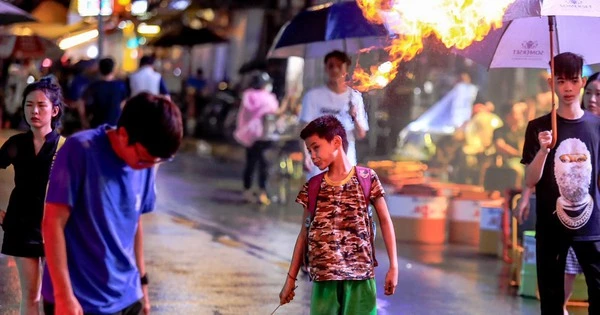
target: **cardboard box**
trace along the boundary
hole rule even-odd
[[[415,196],[394,194],[388,196],[388,207],[394,226],[397,241],[415,242],[426,244],[442,244],[446,242],[447,238],[447,218],[448,198],[439,196]]]
[[[481,202],[476,200],[453,199],[450,207],[449,230],[449,243],[463,244],[475,246],[479,246],[480,234],[479,222]]]

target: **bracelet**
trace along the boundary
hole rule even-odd
[[[297,278],[292,277],[289,273],[289,271],[287,274],[289,278],[290,278],[295,281],[297,281]]]

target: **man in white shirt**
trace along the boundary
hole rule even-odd
[[[324,60],[327,77],[326,85],[312,89],[305,94],[302,103],[302,108],[299,119],[304,125],[319,117],[325,115],[334,115],[343,125],[347,133],[348,141],[349,142],[347,155],[350,161],[353,165],[357,164],[355,141],[364,138],[369,128],[364,104],[361,93],[347,86],[346,79],[351,61],[350,57],[345,53],[337,50],[329,53],[325,56]],[[307,174],[307,179],[321,172],[312,162],[310,157],[305,148],[304,157],[304,167]]]
[[[148,92],[157,95],[161,95],[170,99],[169,93],[161,74],[154,70],[153,66],[154,64],[154,57],[146,55],[140,59],[139,68],[136,72],[132,73],[127,79],[126,85],[129,98],[132,97],[142,92]]]

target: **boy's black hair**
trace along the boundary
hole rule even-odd
[[[300,136],[302,140],[306,140],[309,137],[316,135],[320,138],[324,139],[331,143],[335,136],[340,136],[342,140],[342,143],[344,151],[347,152],[348,148],[348,142],[346,132],[342,124],[335,116],[331,115],[327,115],[317,118],[312,121],[301,131]]]
[[[326,64],[330,58],[334,58],[339,60],[340,61],[341,61],[349,66],[351,65],[351,59],[347,53],[338,50],[334,50],[330,52],[324,57],[324,63]]]
[[[564,78],[568,79],[572,78],[581,77],[582,72],[583,68],[583,57],[579,55],[570,52],[566,52],[554,56],[554,66],[555,78]]]
[[[591,83],[596,81],[600,81],[600,72],[596,72],[589,77],[588,78],[586,83],[583,89],[585,93],[585,91],[590,84]],[[582,98],[581,107],[582,109],[586,109],[584,105],[583,99]]]
[[[61,88],[57,83],[53,81],[52,77],[46,76],[48,77],[44,77],[38,81],[27,85],[22,94],[22,106],[24,111],[25,106],[26,98],[31,92],[39,90],[43,92],[50,101],[54,107],[58,107],[58,114],[51,119],[51,128],[54,130],[59,126],[60,120],[64,110],[64,101]],[[28,122],[25,120],[26,124]]]
[[[113,72],[115,64],[113,59],[109,57],[108,57],[101,59],[99,62],[99,72],[104,76],[111,74]]]
[[[124,127],[129,137],[129,144],[140,143],[153,157],[164,158],[170,158],[175,154],[181,144],[183,133],[183,126],[181,113],[178,107],[168,99],[164,97],[151,94],[146,92],[143,92],[127,100],[117,124],[117,127]]]

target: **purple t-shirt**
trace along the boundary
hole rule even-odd
[[[66,205],[70,206],[70,216],[65,227],[66,252],[70,278],[75,296],[86,313],[115,313],[134,303],[142,297],[141,284],[134,251],[134,238],[138,225],[140,214],[152,211],[155,203],[155,169],[134,170],[115,154],[111,146],[106,133],[107,125],[98,128],[77,133],[69,137],[57,155],[50,177],[46,202]],[[48,268],[44,267],[42,294],[45,301],[54,302],[54,296]]]

